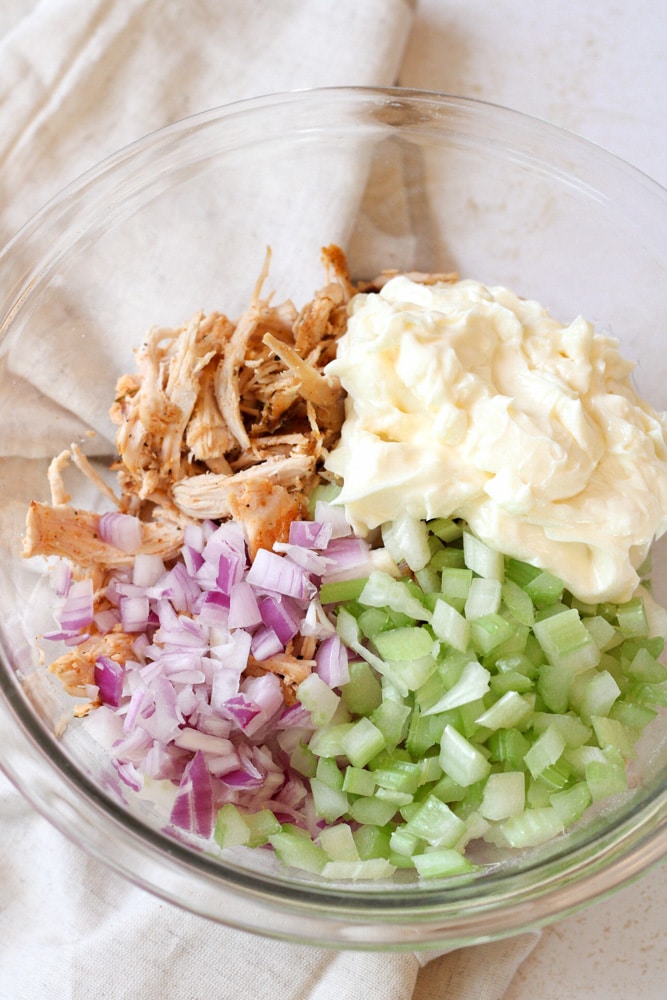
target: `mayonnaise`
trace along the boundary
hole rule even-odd
[[[352,525],[362,534],[405,513],[420,519],[454,515],[466,519],[474,533],[494,548],[552,572],[582,601],[629,600],[638,583],[637,572],[653,540],[667,529],[667,421],[637,395],[630,378],[633,366],[620,356],[616,341],[597,333],[583,317],[561,326],[538,302],[522,300],[509,290],[466,280],[452,284],[422,285],[401,276],[390,280],[378,294],[356,295],[351,302],[349,324],[327,373],[338,377],[348,396],[340,442],[327,458],[326,467],[344,480],[340,501]]]

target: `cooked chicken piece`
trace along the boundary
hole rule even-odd
[[[137,636],[116,630],[103,635],[95,634],[51,663],[48,669],[57,676],[68,693],[75,696],[87,696],[86,685],[94,685],[94,673],[95,663],[98,657],[105,656],[118,662],[122,663],[132,656],[132,646]]]
[[[175,505],[187,516],[199,519],[217,519],[231,517],[231,504],[248,483],[260,481],[292,488],[299,493],[315,469],[313,456],[296,454],[284,459],[271,459],[229,476],[208,473],[184,479],[173,485],[172,495]]]
[[[278,309],[271,306],[270,299],[261,299],[262,287],[267,276],[270,262],[270,252],[267,252],[265,262],[255,287],[250,305],[240,318],[225,350],[223,359],[216,372],[215,390],[219,408],[230,430],[241,449],[248,450],[250,442],[241,411],[241,394],[239,378],[242,367],[251,355],[251,341],[256,334],[260,337],[267,330],[279,331],[289,335],[291,326],[287,317],[292,318],[289,303]]]
[[[80,567],[91,567],[97,565],[108,567],[118,567],[132,564],[135,554],[125,552],[101,540],[98,534],[99,514],[66,506],[55,506],[33,501],[28,510],[23,552],[24,557],[57,555],[67,558]],[[149,554],[158,554],[167,560],[176,556],[183,543],[183,528],[174,523],[166,521],[146,522],[142,526],[143,541],[139,552]]]
[[[198,396],[185,435],[185,443],[193,459],[207,464],[214,472],[231,473],[232,469],[224,456],[235,449],[236,443],[225,422],[218,406],[215,390],[215,367],[210,364],[202,371]]]
[[[230,515],[244,526],[251,561],[260,548],[271,550],[276,541],[284,542],[288,540],[291,521],[304,517],[306,506],[306,499],[304,495],[291,493],[283,486],[263,478],[248,479],[236,490],[230,491],[227,497]]]
[[[47,474],[53,505],[63,505],[69,502],[71,496],[65,486],[63,478],[63,472],[70,462],[70,450],[65,450],[51,460]]]
[[[261,660],[257,660],[253,657],[249,656],[247,671],[249,675],[257,675],[268,672],[274,673],[280,677],[283,684],[283,693],[287,704],[292,704],[296,700],[295,693],[296,689],[310,674],[315,666],[315,661],[303,659],[287,652]]]
[[[313,405],[321,423],[335,433],[340,430],[344,416],[344,394],[339,382],[328,378],[300,357],[295,350],[282,343],[270,334],[265,334],[263,341],[288,367],[296,378],[300,394]]]

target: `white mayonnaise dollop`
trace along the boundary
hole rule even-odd
[[[474,533],[494,548],[555,573],[578,598],[588,602],[629,600],[638,582],[637,572],[653,540],[667,529],[667,421],[637,395],[630,378],[633,366],[621,357],[615,340],[600,334],[582,317],[562,326],[539,303],[523,300],[507,289],[467,280],[452,284],[422,285],[401,276],[390,280],[378,294],[356,295],[351,302],[349,325],[326,372],[338,377],[348,395],[340,442],[327,458],[326,467],[344,479],[340,499],[354,528],[362,533],[405,514],[418,518],[455,515],[466,519]]]

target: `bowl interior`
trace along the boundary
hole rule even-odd
[[[625,356],[637,360],[636,381],[642,393],[657,409],[667,409],[663,331],[667,308],[667,195],[642,175],[580,139],[523,116],[474,101],[399,91],[334,90],[261,99],[208,112],[148,138],[120,153],[71,186],[20,233],[1,258],[7,289],[2,306],[0,358],[0,585],[2,668],[3,766],[38,808],[70,836],[143,885],[201,913],[251,929],[347,945],[455,943],[510,932],[553,917],[623,882],[664,852],[665,778],[667,771],[667,726],[655,722],[632,768],[632,789],[553,844],[512,858],[496,857],[483,877],[464,883],[417,885],[407,876],[390,885],[325,885],[313,877],[278,869],[267,853],[238,851],[219,857],[211,847],[165,832],[167,813],[158,791],[137,797],[121,784],[86,724],[71,720],[72,701],[43,668],[35,636],[52,626],[50,591],[40,562],[19,557],[28,501],[48,498],[47,468],[51,457],[76,440],[104,475],[115,451],[108,411],[117,377],[134,369],[133,351],[150,325],[179,326],[198,311],[220,310],[235,318],[248,303],[269,246],[272,266],[265,287],[301,306],[323,282],[320,248],[334,242],[346,250],[353,277],[372,277],[383,269],[454,271],[541,301],[564,323],[580,313],[620,340]],[[73,502],[84,507],[97,502],[91,490],[71,476]],[[659,554],[654,561],[656,596],[667,600],[667,577]]]

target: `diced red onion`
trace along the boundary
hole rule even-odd
[[[270,591],[299,599],[310,599],[316,592],[316,588],[303,570],[287,558],[265,549],[259,549],[246,576],[247,581],[259,589],[266,591]]]
[[[136,596],[132,597],[121,597],[119,607],[122,628],[126,632],[135,632],[139,633],[144,632],[148,625],[149,605],[148,597],[143,596]]]
[[[197,751],[184,770],[177,795],[169,818],[173,825],[206,838],[211,837],[214,817],[213,802],[213,790],[211,777],[202,751]]]
[[[269,626],[264,626],[256,631],[252,636],[251,643],[251,651],[254,658],[259,661],[265,660],[272,656],[284,652],[284,646],[274,629]]]
[[[245,733],[251,724],[261,713],[261,708],[241,693],[240,693],[225,701],[223,708],[224,715],[236,724]]]
[[[161,557],[157,554],[141,553],[137,553],[135,557],[132,572],[132,583],[136,586],[143,588],[151,587],[158,582],[165,572],[165,566]]]
[[[332,688],[340,687],[348,682],[350,678],[347,650],[336,633],[330,636],[320,643],[315,655],[317,674]]]
[[[261,619],[265,625],[273,629],[283,646],[299,632],[302,617],[303,613],[290,598],[282,597],[267,596],[260,599],[259,604],[259,609],[261,613]]]
[[[251,628],[260,624],[263,619],[254,590],[248,582],[241,580],[231,586],[229,597],[229,614],[228,625],[230,629],[241,628]]]
[[[92,623],[94,611],[93,606],[93,582],[91,578],[85,578],[80,580],[72,582],[69,589],[59,616],[59,622],[63,631],[76,631],[86,627]]]
[[[321,501],[317,501],[315,505],[314,518],[316,522],[330,524],[332,532],[332,538],[338,538],[347,536],[352,534],[352,530],[346,518],[344,507],[331,504]]]
[[[140,520],[133,516],[114,511],[102,514],[99,518],[98,525],[98,534],[102,541],[122,551],[129,553],[136,553],[142,545],[142,528]]]
[[[309,549],[325,549],[332,536],[332,530],[333,526],[331,522],[325,522],[297,520],[290,523],[289,538],[289,544]]]
[[[373,567],[370,548],[366,540],[353,536],[341,538],[334,538],[325,551],[326,558],[332,561],[322,577],[322,583],[334,582],[369,575]]]
[[[72,578],[72,566],[64,559],[58,557],[51,565],[50,570],[51,584],[57,596],[63,597],[67,594]]]
[[[102,702],[115,708],[119,707],[121,701],[123,686],[124,669],[122,665],[106,656],[99,656],[96,661],[94,667],[94,680],[99,690],[99,697]]]

